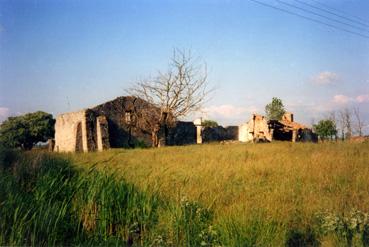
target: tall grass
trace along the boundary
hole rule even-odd
[[[212,211],[201,206],[200,204],[183,199],[175,203],[171,203],[161,199],[151,189],[150,193],[141,190],[108,172],[98,171],[93,167],[84,170],[73,167],[69,160],[60,155],[52,155],[45,153],[22,153],[6,150],[0,150],[0,188],[0,245],[18,246],[22,245],[41,246],[70,245],[93,245],[182,246],[198,246],[202,244],[211,245],[219,243],[219,239],[212,227]]]
[[[330,246],[345,243],[335,232],[326,233],[320,229],[319,214],[349,215],[352,210],[358,210],[369,213],[369,143],[324,143],[318,144],[277,142],[268,144],[244,144],[224,145],[216,144],[136,150],[112,150],[100,153],[79,154],[70,156],[79,167],[87,167],[94,163],[97,169],[109,170],[129,182],[144,190],[154,188],[161,198],[174,203],[184,196],[190,201],[197,201],[206,208],[210,207],[213,212],[213,223],[225,246],[243,246],[244,244],[252,246],[282,246],[288,244],[306,242],[315,245],[318,239],[321,244]],[[363,244],[361,240],[355,240],[359,245]]]
[[[12,151],[1,151],[3,156],[1,162],[0,186],[2,189],[0,195],[0,245],[29,245],[36,246],[43,245],[48,246],[78,244],[96,244],[107,243],[121,244],[144,243],[148,230],[156,223],[157,217],[158,198],[154,195],[148,195],[123,181],[117,181],[112,175],[101,173],[91,170],[87,173],[73,168],[68,160],[44,154],[18,154]]]
[[[369,246],[369,179],[369,144],[308,144],[275,143],[266,145],[207,145],[153,149],[131,150],[120,149],[97,153],[62,155],[37,152],[21,153],[0,149],[0,245],[29,245],[36,246],[77,245],[179,246]]]

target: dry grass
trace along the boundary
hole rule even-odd
[[[100,153],[78,154],[72,155],[72,159],[80,166],[96,165],[98,168],[111,170],[142,189],[146,189],[158,191],[162,197],[174,201],[185,196],[191,200],[195,200],[214,210],[218,223],[231,218],[247,223],[255,214],[264,219],[279,222],[284,225],[295,224],[297,220],[299,225],[309,225],[316,213],[326,211],[338,213],[346,213],[353,209],[357,209],[365,212],[369,212],[369,143],[332,143],[312,144],[288,143],[284,142],[268,144],[240,144],[224,145],[216,144],[187,146],[183,147],[168,147],[157,149],[125,150],[121,149],[111,150]]]

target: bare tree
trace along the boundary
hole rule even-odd
[[[160,143],[158,135],[160,131],[164,128],[164,135],[166,139],[168,128],[173,127],[178,119],[187,115],[192,112],[200,110],[205,102],[210,91],[208,87],[206,64],[202,65],[197,62],[198,60],[193,58],[190,51],[181,50],[175,49],[173,53],[168,71],[164,73],[159,71],[158,76],[152,79],[138,82],[127,92],[146,101],[160,109],[157,113],[150,111],[145,114],[143,113],[141,117],[145,118],[152,132],[152,136],[153,146],[159,146]]]
[[[346,139],[350,139],[352,134],[352,128],[351,117],[351,113],[349,109],[347,107],[339,112],[340,116],[340,120],[341,130],[342,140]]]
[[[353,114],[356,120],[355,128],[357,133],[358,133],[359,136],[362,136],[362,132],[364,125],[364,123],[361,117],[360,111],[359,107],[353,107]]]
[[[330,111],[332,112],[329,112],[327,119],[331,120],[333,124],[335,129],[334,136],[335,141],[337,141],[338,137],[337,139],[337,122],[338,122],[337,118],[336,113],[335,111]],[[332,135],[331,138],[332,140]]]

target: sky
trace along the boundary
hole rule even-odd
[[[36,1],[0,0],[0,122],[11,116],[42,110],[55,115],[90,107],[127,94],[125,90],[139,80],[154,76],[160,71],[166,71],[174,48],[189,50],[207,64],[209,86],[215,89],[201,112],[187,117],[191,119],[199,116],[215,120],[224,125],[237,125],[247,121],[252,113],[264,114],[265,105],[274,97],[281,98],[287,111],[294,112],[295,120],[308,125],[326,117],[330,112],[355,107],[359,108],[369,134],[369,0],[305,0],[306,5],[297,0],[188,0],[184,1],[166,0],[99,1],[59,0]],[[337,15],[321,12],[317,8],[325,8]],[[321,16],[327,16],[332,19],[325,19]],[[321,14],[315,16],[311,11]]]

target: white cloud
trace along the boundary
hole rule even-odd
[[[369,102],[369,94],[364,94],[366,95],[359,95],[356,97],[356,101],[360,103]]]
[[[352,98],[349,97],[345,95],[339,94],[340,95],[335,95],[333,98],[333,102],[339,104],[346,104],[351,101],[352,101]]]
[[[359,95],[355,97],[351,97],[341,94],[339,94],[334,96],[332,102],[341,105],[346,104],[351,102],[352,103],[360,103],[369,102],[369,94],[367,94]]]
[[[242,114],[246,112],[246,108],[242,107],[238,107],[231,105],[221,105],[219,106],[211,106],[203,109],[205,113],[209,114],[210,115],[217,115],[225,117],[233,117],[234,115],[238,115]]]
[[[202,113],[203,111],[203,117],[216,120],[219,119],[226,122],[238,120],[248,119],[250,114],[258,111],[258,108],[254,106],[244,107],[235,106],[230,104],[225,104],[223,105],[215,106],[215,105],[203,108]]]
[[[228,104],[226,104],[224,105],[207,107],[203,109],[205,113],[213,115],[218,115],[224,117],[232,117],[240,115],[242,115],[245,113],[249,113],[257,111],[257,108],[253,106],[249,107],[240,107]]]
[[[9,109],[9,108],[4,107],[0,107],[0,122],[4,120],[8,117],[10,112]]]
[[[321,85],[325,85],[332,84],[336,82],[337,82],[338,78],[339,78],[337,74],[333,72],[327,71],[323,71],[313,77],[312,81],[316,84]]]

